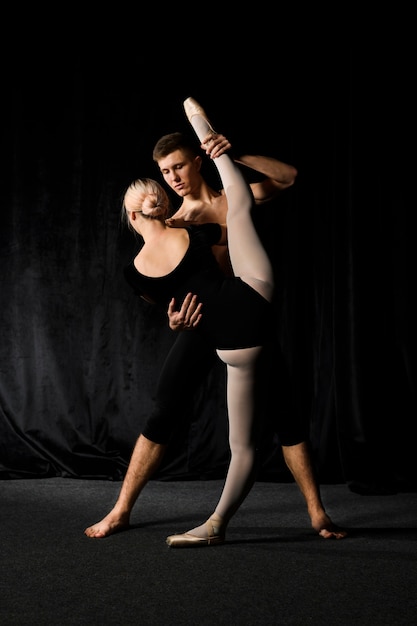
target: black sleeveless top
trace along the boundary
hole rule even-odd
[[[149,298],[166,311],[170,300],[174,297],[178,308],[189,291],[198,296],[199,301],[203,303],[202,318],[196,329],[183,332],[199,332],[217,349],[235,349],[262,345],[266,342],[271,331],[271,304],[250,286],[237,277],[225,277],[214,256],[211,247],[220,241],[222,229],[218,224],[208,223],[186,227],[190,241],[188,250],[176,268],[167,275],[160,277],[149,277],[142,274],[137,270],[132,259],[124,271],[125,278],[137,295]]]

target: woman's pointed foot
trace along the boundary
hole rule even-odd
[[[168,546],[177,548],[192,547],[215,545],[219,545],[225,543],[225,533],[221,517],[215,514],[214,513],[202,526],[194,530],[199,533],[195,535],[193,531],[169,536],[166,540]],[[198,532],[202,530],[204,532]]]
[[[188,97],[183,104],[186,116],[191,123],[192,116],[198,115],[202,116],[208,122],[208,118],[202,106],[192,97]]]
[[[206,122],[210,130],[215,134],[217,133],[213,128],[210,123],[207,115],[201,105],[200,105],[194,98],[190,97],[185,100],[183,104],[186,115],[191,124],[192,122],[192,118],[197,115],[201,116]]]

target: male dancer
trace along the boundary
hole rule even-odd
[[[171,226],[178,226],[210,222],[225,223],[227,212],[227,200],[223,190],[216,191],[206,182],[201,173],[202,158],[195,150],[192,143],[181,133],[173,133],[160,137],[153,150],[153,158],[160,170],[167,185],[182,198],[182,203],[169,221]],[[326,512],[322,501],[318,482],[312,461],[309,442],[304,431],[300,430],[299,423],[281,425],[278,433],[285,462],[296,482],[305,500],[312,527],[325,539],[333,538],[340,539],[348,534],[333,523]],[[260,206],[276,199],[281,192],[291,187],[295,182],[298,173],[295,167],[273,158],[259,155],[243,155],[233,158],[236,162],[262,175],[262,179],[258,182],[250,184],[256,205]],[[171,306],[168,313],[171,328],[178,331],[195,326],[202,312],[197,297],[188,300],[180,310],[176,312]],[[215,159],[233,147],[223,134],[209,132],[201,145],[211,159]],[[224,247],[219,247],[215,253],[225,272],[230,272],[230,267]]]

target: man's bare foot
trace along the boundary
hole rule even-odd
[[[332,522],[326,513],[318,515],[312,520],[312,525],[313,529],[317,531],[319,535],[325,539],[341,539],[347,536],[347,531],[339,527]]]
[[[99,522],[85,529],[84,533],[89,537],[96,538],[103,538],[129,528],[129,523],[128,519],[124,519],[118,515],[113,512],[111,512],[106,516]]]

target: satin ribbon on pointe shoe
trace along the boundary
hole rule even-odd
[[[207,536],[203,537],[198,537],[190,533],[186,533],[173,535],[167,537],[166,542],[170,547],[180,548],[185,547],[193,547],[215,545],[219,545],[225,543],[225,537],[224,532],[220,531],[219,518],[215,520],[214,516],[207,520],[205,524],[207,531]]]

